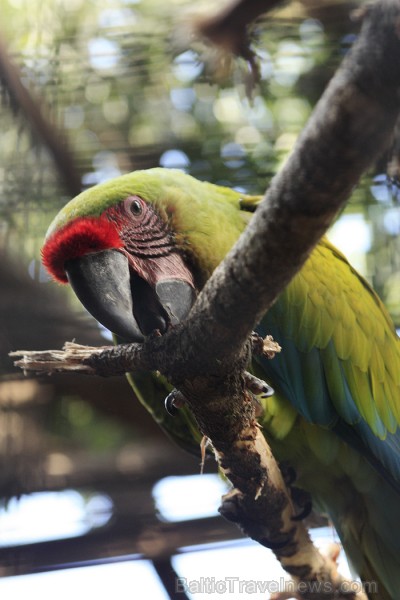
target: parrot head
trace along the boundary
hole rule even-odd
[[[244,196],[232,190],[199,181],[179,171],[156,168],[131,173],[86,190],[68,203],[56,216],[49,228],[42,251],[43,263],[53,278],[62,283],[69,283],[85,308],[105,327],[124,340],[140,342],[154,331],[164,334],[170,327],[182,322],[188,314],[202,285],[235,241],[247,222],[239,208]]]

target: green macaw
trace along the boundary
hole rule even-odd
[[[383,304],[367,283],[327,239],[321,239],[307,261],[260,323],[257,330],[262,336],[271,334],[284,350],[272,360],[257,358],[253,365],[256,373],[274,387],[275,395],[262,399],[263,411],[260,421],[277,459],[290,465],[298,475],[296,484],[309,492],[317,509],[328,513],[337,530],[350,562],[363,581],[376,581],[379,599],[400,597],[400,344],[393,325]],[[57,215],[50,226],[43,249],[43,262],[53,277],[60,282],[69,282],[85,307],[103,325],[124,340],[141,341],[155,329],[163,333],[187,316],[198,292],[240,235],[261,199],[195,179],[179,171],[157,168],[131,173],[91,188],[70,201]],[[197,447],[201,437],[189,412],[183,407],[174,418],[164,410],[165,381],[155,375],[138,373],[128,375],[139,399],[169,435],[187,449]]]

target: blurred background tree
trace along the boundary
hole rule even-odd
[[[323,89],[357,35],[359,24],[349,17],[354,3],[338,0],[315,3],[308,0],[293,3],[256,22],[252,35],[262,77],[250,100],[245,91],[246,64],[239,59],[229,74],[212,62],[212,53],[201,41],[190,39],[188,13],[198,6],[184,0],[1,0],[0,52],[10,56],[23,88],[29,91],[73,164],[75,178],[62,177],[42,131],[32,124],[32,113],[18,102],[1,63],[0,80],[0,356],[0,496],[6,497],[40,489],[57,489],[90,481],[95,488],[100,478],[112,497],[117,472],[126,481],[127,472],[137,482],[152,466],[142,458],[151,446],[173,454],[176,472],[197,472],[197,460],[176,455],[137,402],[133,401],[124,379],[105,382],[62,376],[36,384],[22,380],[7,356],[10,349],[60,347],[65,340],[75,338],[82,343],[102,344],[106,335],[81,308],[68,290],[50,283],[40,264],[40,249],[48,224],[81,181],[82,189],[131,170],[160,166],[182,169],[194,176],[251,193],[261,193],[287,157]],[[400,215],[399,190],[388,176],[387,166],[391,157],[384,157],[373,173],[365,177],[330,233],[332,239],[374,286],[400,326]]]

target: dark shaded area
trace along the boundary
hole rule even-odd
[[[79,332],[79,338],[89,345],[100,345],[102,341],[98,328],[94,320],[87,317],[77,307],[74,311],[69,304],[64,289],[55,285],[41,283],[29,276],[28,271],[7,252],[0,261],[0,279],[2,291],[0,299],[0,372],[5,373],[12,371],[12,361],[8,354],[11,350],[21,347],[32,349],[39,347],[43,349],[51,347],[58,348],[62,346],[65,341],[74,338]]]

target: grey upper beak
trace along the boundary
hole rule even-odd
[[[175,325],[185,318],[193,305],[196,294],[194,288],[185,281],[175,278],[160,280],[154,288],[130,269],[128,258],[116,249],[108,249],[99,252],[88,254],[68,261],[65,266],[68,279],[78,298],[88,311],[104,326],[118,336],[127,341],[140,342],[154,330],[165,332],[170,324]]]
[[[117,335],[129,341],[142,342],[144,337],[133,314],[133,308],[130,281],[130,275],[128,259],[120,252],[113,250],[104,250],[99,252],[87,255],[68,261],[65,266],[68,279],[77,296],[85,308],[105,327]]]

